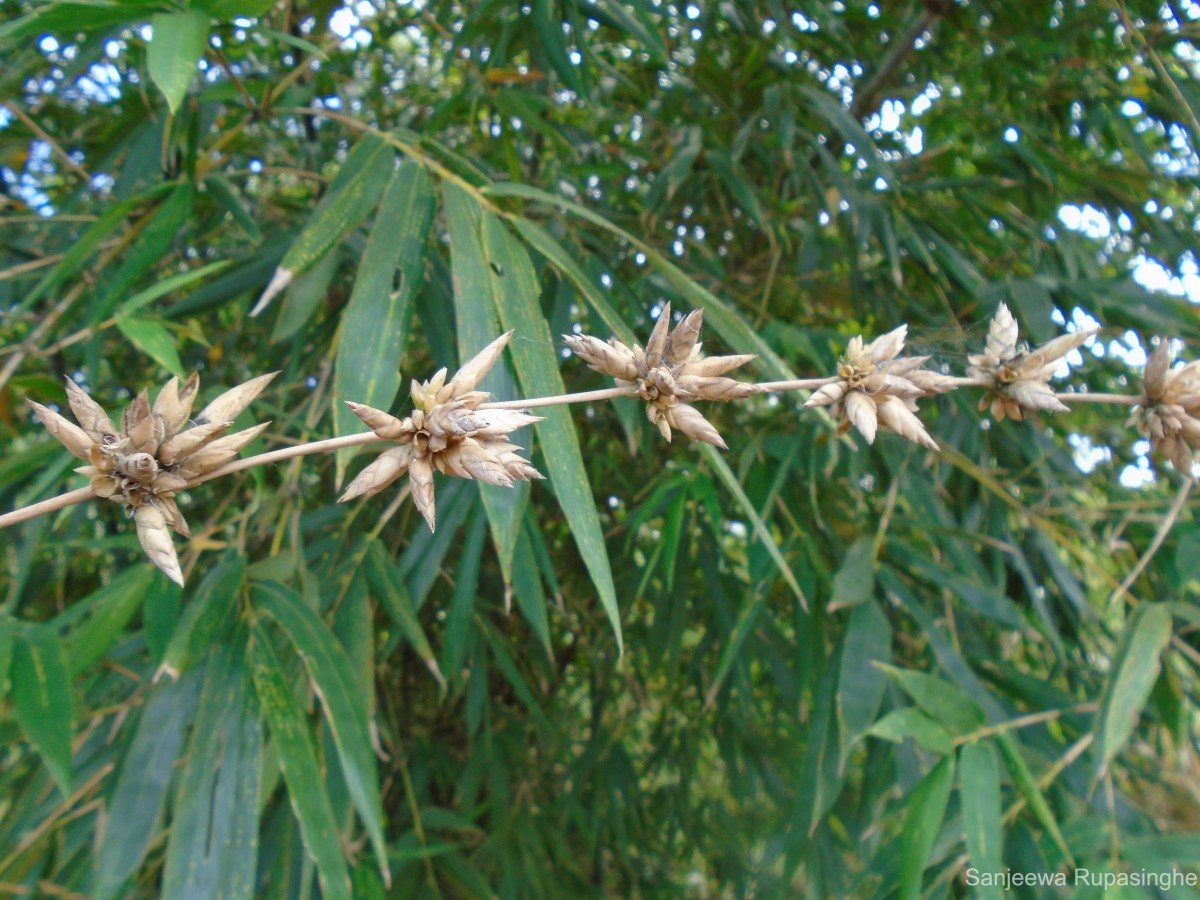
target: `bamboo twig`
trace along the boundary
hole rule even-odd
[[[1065,403],[1076,403],[1080,402],[1091,403],[1105,403],[1132,406],[1138,405],[1144,401],[1141,395],[1130,395],[1086,392],[1070,393],[1060,393],[1056,396]]]
[[[1133,568],[1109,598],[1110,606],[1124,596],[1160,548],[1176,522],[1195,483],[1195,478],[1188,474],[1152,541]]]

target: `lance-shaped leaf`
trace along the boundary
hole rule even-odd
[[[349,793],[366,827],[385,883],[390,883],[378,775],[364,706],[356,702],[354,697],[355,679],[346,653],[322,620],[305,605],[302,598],[292,590],[274,582],[255,584],[252,595],[256,608],[268,614],[283,629],[303,663],[324,711],[331,731]]]
[[[381,136],[369,135],[361,140],[350,153],[325,197],[289,249],[250,314],[255,317],[300,274],[313,266],[350,232],[362,222],[380,200],[393,173],[395,156],[391,147]]]
[[[250,657],[256,696],[273,739],[290,800],[299,822],[305,848],[315,863],[323,895],[334,900],[351,900],[349,871],[338,834],[337,823],[326,788],[326,780],[318,765],[308,724],[294,698],[286,676],[262,626],[254,625],[251,632]]]

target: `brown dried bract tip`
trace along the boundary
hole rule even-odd
[[[703,312],[696,310],[683,317],[674,329],[670,331],[671,309],[668,303],[660,314],[644,351],[638,344],[630,348],[613,337],[606,343],[587,335],[563,335],[564,343],[594,370],[613,377],[621,387],[635,387],[640,398],[647,402],[647,416],[667,440],[671,440],[673,427],[692,438],[726,449],[726,445],[714,426],[690,404],[696,400],[726,401],[742,399],[760,392],[757,386],[721,376],[753,359],[753,354],[703,358],[699,341]]]
[[[872,444],[880,426],[929,449],[938,450],[937,445],[916,415],[918,398],[947,389],[940,374],[920,369],[929,357],[898,357],[906,339],[907,325],[903,325],[865,345],[862,336],[857,336],[848,343],[846,353],[839,362],[836,381],[821,387],[805,402],[807,407],[830,405],[832,413],[840,417],[838,433],[843,435],[852,425]]]
[[[1160,338],[1144,369],[1143,395],[1130,420],[1151,443],[1153,450],[1170,460],[1177,471],[1187,478],[1192,474],[1195,450],[1200,449],[1200,361],[1194,361],[1175,369],[1171,369],[1170,339]]]
[[[219,396],[197,416],[192,427],[186,428],[200,383],[194,372],[183,385],[173,376],[160,391],[152,407],[145,390],[138,394],[123,414],[119,431],[103,408],[68,377],[66,384],[68,403],[79,425],[31,400],[29,405],[51,434],[87,465],[75,469],[90,478],[92,491],[98,496],[121,503],[135,519],[139,540],[149,559],[174,581],[182,586],[183,577],[168,527],[187,538],[191,532],[174,498],[190,481],[224,465],[266,428],[266,423],[232,435],[225,435],[235,419],[277,373],[256,378]]]
[[[484,348],[447,381],[445,368],[423,383],[413,382],[411,390],[415,410],[403,420],[375,408],[347,401],[349,408],[380,437],[399,444],[383,452],[352,481],[338,502],[361,496],[372,497],[408,472],[413,500],[432,531],[436,523],[433,471],[510,488],[515,480],[539,479],[543,477],[529,462],[516,453],[520,448],[506,440],[512,431],[542,419],[517,410],[479,410],[489,394],[475,389],[500,356],[512,335],[511,330]]]
[[[1005,303],[1001,303],[991,323],[984,353],[969,356],[968,376],[983,381],[990,393],[980,401],[980,412],[989,408],[997,421],[1009,418],[1020,421],[1028,411],[1069,411],[1048,383],[1063,356],[1080,346],[1100,329],[1086,329],[1063,335],[1032,351],[1026,346],[1018,347],[1018,326]]]

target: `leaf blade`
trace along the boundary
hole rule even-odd
[[[525,250],[493,213],[483,214],[484,243],[496,297],[505,297],[499,305],[502,325],[529,339],[521,342],[512,354],[523,391],[530,396],[564,394],[565,390],[548,325],[540,309],[538,280]],[[599,518],[575,428],[568,411],[560,406],[543,409],[544,420],[534,426],[542,447],[547,471],[558,500],[617,640],[619,654],[623,654],[623,635],[613,576]]]
[[[334,396],[388,411],[401,386],[400,364],[408,336],[408,325],[414,297],[422,280],[427,234],[433,218],[434,198],[432,184],[423,167],[408,160],[392,176],[385,191],[366,247],[360,260],[351,296],[344,312],[335,360]],[[362,422],[342,403],[335,404],[335,433],[339,435],[362,431]],[[338,451],[335,481],[340,488],[354,448]],[[393,281],[398,270],[401,280],[398,290],[393,290]]]
[[[356,703],[352,695],[355,681],[349,658],[332,633],[296,592],[276,582],[259,582],[254,585],[251,592],[255,608],[269,615],[283,630],[302,661],[324,710],[333,738],[349,793],[365,825],[376,855],[385,883],[390,883],[378,773],[364,706]]]
[[[154,15],[151,20],[153,35],[147,51],[148,71],[152,80],[164,96],[173,115],[179,109],[196,70],[196,64],[204,52],[207,43],[209,24],[208,16],[197,9],[180,12]]]
[[[256,696],[278,751],[280,765],[292,807],[300,824],[302,839],[310,857],[315,863],[324,896],[338,900],[351,900],[349,871],[338,834],[336,821],[322,774],[318,766],[308,725],[293,697],[286,677],[266,634],[258,624],[251,627],[250,657]]]
[[[52,628],[45,625],[32,625],[18,631],[12,653],[10,690],[14,713],[23,731],[39,752],[65,797],[69,796],[72,777],[72,748],[74,704],[68,664],[62,642]]]

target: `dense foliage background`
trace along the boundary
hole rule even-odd
[[[369,455],[314,456],[220,480],[190,493],[182,592],[146,562],[117,506],[88,503],[5,530],[0,547],[0,894],[47,896],[786,896],[1001,895],[967,883],[967,872],[1157,871],[1200,866],[1200,770],[1196,753],[1200,538],[1191,502],[1128,591],[1117,590],[1157,532],[1182,482],[1166,465],[1155,471],[1123,407],[1078,404],[1071,414],[995,424],[976,412],[976,390],[922,403],[939,455],[885,434],[869,448],[786,394],[708,409],[731,450],[663,442],[632,401],[570,408],[574,428],[525,437],[548,481],[506,492],[440,479],[436,535],[395,492],[338,507],[337,488]],[[274,423],[247,452],[360,430],[342,398],[405,409],[408,380],[451,366],[517,323],[509,367],[486,386],[502,398],[555,392],[525,361],[557,355],[569,390],[607,386],[551,338],[572,329],[645,338],[663,303],[705,310],[708,352],[755,352],[759,379],[828,375],[848,338],[909,324],[912,347],[961,374],[1002,300],[1034,341],[1097,319],[1107,328],[1074,358],[1059,388],[1135,393],[1152,334],[1179,339],[1184,358],[1200,356],[1196,254],[1200,4],[1114,0],[735,3],[600,0],[304,4],[266,1],[7,3],[0,29],[0,506],[6,510],[81,485],[70,458],[25,413],[25,398],[62,405],[65,372],[113,411],[139,389],[198,368],[205,398],[262,371],[282,371],[247,417]],[[287,253],[297,280],[256,319],[246,315]]]

